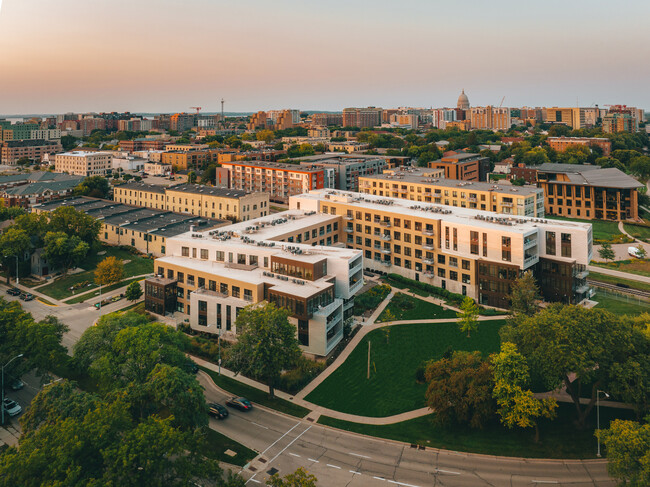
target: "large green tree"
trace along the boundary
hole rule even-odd
[[[7,271],[7,283],[9,283],[11,275],[16,276],[16,263],[24,261],[24,256],[31,248],[31,244],[29,234],[24,230],[11,226],[0,237],[0,257],[4,266]]]
[[[74,190],[75,195],[99,198],[107,198],[110,191],[110,185],[107,178],[100,176],[91,176],[84,179]]]
[[[245,308],[238,315],[236,323],[239,334],[238,340],[231,350],[231,365],[236,371],[262,381],[268,385],[270,397],[274,397],[274,388],[283,371],[295,365],[301,354],[296,336],[296,327],[288,322],[289,311],[284,308],[277,308],[272,302],[261,305],[252,305]]]
[[[77,236],[86,243],[90,245],[97,241],[101,226],[101,222],[95,218],[70,206],[61,206],[50,214],[49,225],[49,231],[56,232],[63,232],[70,236]]]
[[[517,315],[521,314],[527,316],[532,316],[539,310],[538,301],[541,299],[540,292],[532,272],[527,271],[513,282],[510,293],[509,298],[511,302],[511,310],[513,314]]]
[[[647,487],[650,483],[650,424],[641,424],[637,422],[620,420],[616,420],[611,423],[609,428],[597,433],[606,448],[608,460],[608,470],[611,476],[621,481],[621,485],[633,487]]]
[[[482,428],[487,421],[491,418],[495,410],[494,401],[491,395],[493,382],[491,366],[488,361],[483,360],[480,352],[456,351],[451,357],[438,360],[428,364],[425,371],[425,377],[428,384],[427,390],[425,395],[428,406],[435,411],[435,420],[441,424],[451,424],[468,425],[474,428]]]
[[[459,313],[457,313],[459,329],[463,332],[467,332],[467,337],[470,338],[471,331],[476,331],[478,328],[478,323],[479,309],[474,300],[468,296],[466,296],[461,304]]]
[[[554,304],[530,317],[523,317],[510,323],[501,329],[502,340],[515,343],[519,351],[525,356],[532,374],[550,390],[555,390],[564,385],[575,405],[578,426],[584,427],[586,418],[595,405],[597,389],[604,389],[609,383],[612,366],[625,360],[631,350],[632,324],[625,318],[618,317],[604,310]],[[590,398],[587,404],[581,404],[580,399],[583,394],[582,384],[591,384]]]
[[[304,469],[300,467],[295,472],[287,474],[284,478],[280,477],[277,473],[272,476],[266,481],[266,485],[270,487],[317,487],[317,479],[314,475],[310,474]]]
[[[44,244],[44,255],[50,262],[53,268],[62,267],[64,274],[70,269],[75,267],[81,263],[88,253],[90,246],[75,234],[71,236],[63,232],[49,232],[45,235]]]

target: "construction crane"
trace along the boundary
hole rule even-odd
[[[188,107],[191,109],[195,109],[197,111],[196,114],[198,115],[202,108],[203,107]]]
[[[504,95],[499,106],[499,108],[501,108],[505,99],[505,97]]]

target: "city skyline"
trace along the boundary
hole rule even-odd
[[[234,5],[198,0],[182,4],[170,0],[129,2],[62,0],[55,5],[41,0],[8,1],[0,7],[0,66],[5,74],[0,80],[0,112],[7,114],[103,111],[160,112],[190,111],[189,106],[203,106],[204,111],[219,111],[222,96],[226,101],[226,112],[246,112],[276,108],[334,111],[349,106],[454,106],[461,89],[465,89],[473,106],[498,105],[505,95],[504,106],[588,106],[620,103],[650,108],[650,96],[643,82],[650,77],[650,67],[637,61],[650,56],[650,50],[643,37],[643,21],[650,13],[650,4],[634,1],[611,9],[606,2],[549,2],[520,9],[515,2],[503,1],[486,5],[475,0],[462,6],[409,1],[396,5],[388,2],[329,2],[325,5],[308,5],[289,0],[270,5],[251,0]]]

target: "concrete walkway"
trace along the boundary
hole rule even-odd
[[[618,224],[618,228],[620,232],[629,238],[632,239],[633,242],[637,240],[634,237],[627,233],[625,229],[624,230],[624,225],[622,221],[619,221]]]
[[[587,268],[590,272],[595,272],[604,274],[625,279],[637,281],[646,283],[650,283],[650,277],[634,274],[624,272],[592,265],[588,265]]]

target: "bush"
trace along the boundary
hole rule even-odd
[[[284,372],[280,378],[279,382],[276,384],[276,388],[284,391],[290,394],[295,394],[303,388],[324,370],[327,363],[314,361],[301,356],[297,365],[295,368]]]
[[[355,298],[354,311],[354,315],[361,315],[369,310],[375,309],[387,297],[391,290],[391,287],[386,284],[375,286]]]
[[[446,301],[447,303],[459,306],[465,298],[463,295],[450,292],[450,291],[422,282],[409,279],[400,275],[392,273],[388,275],[388,279],[395,281],[408,287],[418,289],[427,292],[432,295],[437,296]]]

